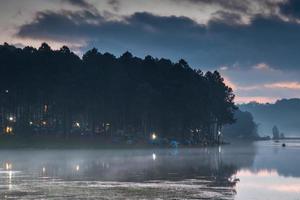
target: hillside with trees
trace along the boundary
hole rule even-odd
[[[1,111],[0,120],[2,134],[29,135],[38,135],[45,134],[60,135],[67,138],[76,135],[86,135],[106,137],[123,136],[143,139],[154,133],[161,138],[166,138],[192,141],[196,143],[205,140],[215,140],[217,130],[221,129],[224,125],[234,123],[235,104],[233,90],[224,84],[224,80],[217,71],[204,73],[200,70],[192,69],[184,59],[174,63],[167,59],[158,59],[147,55],[144,59],[135,57],[129,51],[118,57],[108,53],[103,54],[94,49],[86,52],[81,59],[67,47],[63,47],[59,50],[53,50],[45,43],[37,49],[31,47],[19,48],[6,44],[0,46],[0,107]]]
[[[271,104],[260,104],[255,102],[247,104],[239,105],[239,108],[244,111],[248,111],[252,113],[257,123],[259,123],[259,133],[263,135],[269,135],[273,137],[273,127],[276,126],[280,130],[278,134],[293,137],[298,137],[300,136],[299,132],[300,128],[300,99],[283,99]]]

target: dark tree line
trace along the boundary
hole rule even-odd
[[[27,47],[22,49],[6,44],[0,46],[0,87],[1,129],[3,133],[26,134],[56,134],[68,137],[77,134],[100,135],[104,137],[110,137],[116,135],[129,135],[138,138],[148,138],[151,133],[155,133],[161,138],[192,139],[198,142],[201,138],[214,139],[216,133],[223,125],[233,123],[235,106],[233,101],[234,95],[231,88],[225,85],[222,77],[217,71],[204,73],[199,70],[192,69],[184,59],[174,63],[166,59],[157,59],[147,55],[144,59],[135,57],[128,51],[118,58],[111,54],[107,53],[102,54],[95,49],[90,50],[83,55],[82,59],[70,51],[68,47],[63,47],[59,50],[53,50],[45,43],[38,49]]]
[[[254,140],[261,139],[258,133],[258,124],[256,124],[251,113],[246,111],[236,110],[235,113],[234,117],[236,120],[235,124],[229,125],[225,125],[223,129],[223,134],[226,139],[229,140],[241,139],[246,140]]]

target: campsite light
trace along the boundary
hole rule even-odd
[[[75,125],[77,128],[80,128],[80,123],[78,122],[76,122]]]
[[[158,137],[157,136],[154,132],[151,136],[152,140],[154,140]]]
[[[8,125],[5,129],[5,133],[8,134],[12,134],[13,130],[13,128],[9,126]]]

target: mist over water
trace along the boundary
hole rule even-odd
[[[275,143],[271,141],[262,141],[250,144],[237,144],[218,147],[185,149],[109,150],[1,150],[0,154],[0,199],[139,199],[265,199],[298,199],[300,192],[300,173],[298,169],[300,158],[296,155],[300,154],[300,141],[286,141],[287,147],[283,148],[280,143]]]

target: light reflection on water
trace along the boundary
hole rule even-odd
[[[100,199],[193,199],[259,199],[299,199],[300,189],[300,174],[299,170],[300,160],[298,156],[300,152],[299,141],[286,141],[287,147],[283,148],[280,143],[275,143],[271,141],[265,141],[252,144],[234,144],[221,147],[194,149],[112,150],[4,150],[0,151],[0,193],[0,199]]]

